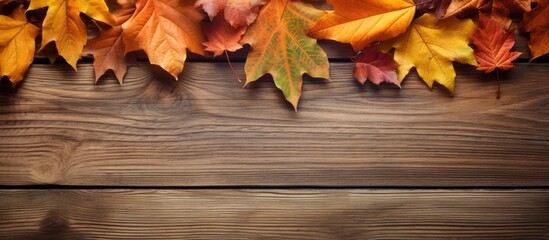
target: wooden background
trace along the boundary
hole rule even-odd
[[[227,64],[220,59],[210,60],[191,56],[178,83],[145,62],[129,69],[124,85],[120,86],[111,74],[95,85],[91,59],[85,58],[74,73],[67,64],[49,64],[39,57],[31,67],[24,82],[12,90],[5,80],[0,90],[0,239],[389,239],[549,239],[549,61],[545,58],[530,64],[526,36],[518,35],[516,50],[525,52],[513,70],[501,74],[502,98],[497,100],[495,74],[482,74],[473,67],[457,64],[456,94],[453,98],[440,85],[430,91],[414,72],[404,81],[402,90],[386,85],[379,88],[368,83],[364,88],[353,79],[350,46],[322,41],[331,61],[331,82],[306,77],[298,113],[294,112],[268,76],[246,88],[233,79]],[[238,75],[243,76],[243,51],[233,55]]]

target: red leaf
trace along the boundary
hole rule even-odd
[[[477,70],[487,73],[491,72],[497,68],[503,70],[507,70],[513,67],[512,61],[518,58],[523,53],[519,52],[510,52],[510,51],[515,43],[514,36],[514,30],[505,31],[498,22],[487,17],[482,14],[480,14],[479,24],[477,30],[470,35],[470,37],[476,46],[475,53],[475,57],[479,64]]]
[[[397,76],[396,69],[399,65],[393,58],[393,57],[380,51],[376,47],[370,46],[360,52],[355,59],[356,63],[354,71],[354,75],[357,80],[362,84],[369,80],[378,86],[382,82],[392,83],[400,87],[400,83]]]

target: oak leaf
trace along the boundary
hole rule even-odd
[[[201,31],[200,22],[203,18],[202,14],[195,8],[192,1],[168,0],[141,0],[136,2],[136,10],[129,20],[123,24],[123,40],[126,47],[126,53],[134,51],[143,50],[147,55],[151,64],[158,65],[169,73],[176,79],[183,69],[184,63],[187,57],[186,50],[206,56],[202,43],[207,41]]]
[[[530,38],[529,47],[532,53],[531,60],[533,60],[545,54],[549,53],[549,0],[540,0],[538,4],[532,11],[525,14],[524,19],[522,23],[522,29],[527,32],[530,32]]]
[[[460,20],[455,17],[439,20],[431,13],[427,13],[414,21],[405,33],[392,40],[383,43],[384,49],[387,50],[393,47],[395,48],[394,58],[400,65],[398,69],[399,80],[402,81],[409,72],[412,67],[416,67],[418,74],[431,89],[435,81],[445,86],[453,95],[456,74],[451,61],[455,61],[476,66],[477,66],[473,49],[468,46],[469,42],[468,35],[475,30],[475,25],[472,20],[468,19]]]
[[[416,8],[415,4],[413,0],[387,0],[383,1],[375,0],[327,0],[334,8],[334,10],[320,19],[316,25],[309,31],[309,35],[318,39],[329,39],[351,44],[356,52],[363,49],[368,45],[376,41],[383,41],[394,37],[406,31],[414,16]]]
[[[241,41],[244,44],[249,44],[251,48],[245,64],[246,84],[253,82],[266,74],[270,74],[278,88],[282,90],[286,99],[296,108],[301,94],[302,82],[302,77],[305,72],[312,77],[329,79],[329,65],[326,54],[318,44],[316,40],[307,36],[308,29],[316,23],[326,12],[315,9],[312,5],[300,2],[287,0],[271,0],[260,10],[257,20],[251,25]]]
[[[103,0],[31,0],[30,4],[27,11],[30,11],[43,8],[48,8],[45,18],[42,25],[42,38],[41,49],[51,42],[55,42],[56,47],[60,56],[62,56],[75,70],[77,61],[80,59],[83,48],[87,40],[86,26],[80,16],[80,12],[97,21],[109,24],[114,24],[114,20],[110,14],[107,6]]]
[[[399,65],[393,58],[393,57],[380,51],[374,46],[370,46],[365,49],[359,52],[354,60],[356,63],[354,71],[354,76],[360,83],[364,85],[367,79],[377,85],[383,82],[391,83],[396,85],[400,87],[400,83],[397,76],[396,70]]]
[[[88,41],[85,51],[93,55],[94,57],[94,66],[96,82],[98,81],[101,76],[105,74],[108,70],[112,70],[120,83],[122,84],[124,76],[127,70],[128,64],[125,53],[125,46],[122,37],[123,32],[122,25],[124,23],[130,18],[135,10],[134,6],[130,4],[121,5],[121,10],[116,11],[113,15],[115,22],[111,28],[100,28],[100,35]]]
[[[487,73],[491,72],[497,68],[503,70],[507,70],[513,67],[512,61],[518,58],[523,53],[517,52],[512,52],[510,51],[515,43],[514,36],[514,30],[505,31],[496,21],[482,15],[480,15],[479,24],[477,30],[470,34],[470,37],[475,45],[475,57],[479,64],[477,70]]]
[[[22,80],[29,66],[33,61],[35,50],[35,39],[38,34],[39,30],[36,26],[28,22],[23,9],[22,6],[18,6],[11,14],[11,16],[0,15],[0,77],[7,76],[14,86]]]
[[[208,15],[212,21],[215,16],[222,12],[224,13],[224,16],[228,23],[230,23],[233,27],[238,28],[249,25],[255,20],[260,7],[262,6],[267,2],[264,0],[198,0],[195,5],[198,7],[202,7]]]
[[[508,29],[513,21],[510,18],[511,13],[516,12],[524,13],[525,12],[529,12],[531,9],[531,0],[453,0],[448,8],[447,12],[444,17],[448,17],[457,15],[465,11],[472,9],[478,9],[482,13],[486,15],[500,23],[504,28]]]

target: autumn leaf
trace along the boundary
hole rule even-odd
[[[524,19],[522,23],[522,27],[525,32],[530,32],[530,41],[529,46],[532,52],[531,61],[545,54],[549,53],[549,0],[540,0],[537,6],[531,12],[524,14]]]
[[[416,4],[416,10],[419,11],[427,11],[433,9],[435,10],[435,14],[437,18],[437,19],[441,19],[446,13],[447,9],[449,6],[452,0],[413,0]]]
[[[475,45],[475,57],[479,64],[477,70],[487,73],[491,72],[497,69],[508,70],[513,67],[512,61],[518,58],[523,53],[517,52],[510,52],[515,42],[514,39],[514,30],[505,31],[499,23],[481,14],[479,20],[479,24],[477,30],[470,34],[470,37]],[[498,88],[497,99],[500,95],[499,71],[498,74]]]
[[[399,65],[393,58],[393,57],[380,51],[374,46],[370,46],[365,49],[359,52],[359,53],[354,60],[356,63],[354,71],[354,76],[360,83],[364,85],[367,79],[377,85],[383,82],[391,83],[396,85],[400,87],[400,83],[397,76],[396,70]]]
[[[12,12],[11,16],[0,15],[0,77],[7,76],[14,86],[22,80],[29,66],[33,61],[35,50],[35,39],[38,34],[39,30],[36,26],[28,22],[23,7],[19,6]]]
[[[3,10],[4,7],[12,3],[18,1],[16,2],[20,2],[17,0],[0,0],[0,11]]]
[[[517,52],[510,52],[515,43],[514,36],[514,30],[505,31],[496,21],[482,15],[480,15],[479,25],[476,31],[471,34],[470,37],[475,45],[475,57],[479,64],[477,70],[487,73],[494,71],[496,68],[504,70],[507,70],[513,67],[512,61],[518,58],[523,53]]]
[[[186,50],[206,56],[202,43],[206,41],[201,31],[200,22],[203,18],[202,14],[195,9],[192,1],[168,0],[141,0],[136,2],[136,10],[129,20],[123,24],[123,40],[126,47],[126,53],[133,51],[142,50],[146,53],[151,64],[157,65],[161,67],[169,73],[176,79],[183,69],[184,64],[187,55]]]
[[[227,52],[234,52],[244,47],[239,43],[241,39],[247,28],[247,26],[242,26],[238,28],[233,27],[225,18],[223,13],[221,13],[215,17],[213,23],[203,23],[202,25],[203,31],[208,41],[203,43],[204,46],[206,46],[206,51],[214,52],[214,57],[218,56],[224,53],[227,59],[228,64],[236,79],[241,82],[232,65],[229,56]]]
[[[283,91],[285,97],[296,109],[301,94],[302,80],[302,75],[306,73],[313,77],[329,79],[329,64],[325,52],[321,49],[316,40],[307,36],[308,29],[316,23],[325,12],[317,9],[305,3],[287,0],[270,0],[260,11],[257,19],[248,29],[241,42],[252,46],[245,64],[246,84],[253,82],[267,73],[272,76],[276,86]]]
[[[85,50],[86,53],[91,53],[94,57],[94,66],[96,82],[98,81],[101,76],[105,74],[108,70],[112,70],[115,74],[119,82],[122,84],[124,76],[127,70],[128,62],[126,61],[125,48],[122,37],[123,32],[122,25],[124,23],[130,18],[135,10],[134,6],[130,4],[120,6],[123,7],[112,15],[114,16],[115,22],[111,28],[100,28],[101,32],[96,38],[89,40]]]
[[[198,0],[195,5],[204,9],[212,21],[218,13],[223,12],[225,18],[233,27],[238,28],[249,25],[256,19],[259,8],[265,4],[267,0]]]
[[[106,4],[103,0],[31,0],[28,11],[44,8],[48,8],[46,16],[42,25],[42,38],[41,49],[51,42],[55,42],[59,54],[76,70],[76,64],[81,56],[83,48],[87,40],[86,26],[80,16],[80,12],[95,20],[109,24],[114,24],[114,20],[110,14]]]
[[[414,21],[407,32],[383,44],[385,50],[395,47],[395,59],[400,65],[398,69],[399,80],[402,81],[409,72],[412,67],[416,67],[418,74],[431,89],[434,82],[437,82],[448,88],[453,95],[456,74],[452,64],[452,61],[478,66],[475,60],[473,50],[468,46],[469,42],[468,34],[475,30],[475,25],[472,20],[468,19],[460,20],[455,17],[453,17],[437,21],[435,15],[431,13],[427,13]]]
[[[217,17],[215,17],[213,23],[205,23],[202,25],[204,33],[208,41],[203,43],[204,46],[206,46],[206,51],[214,52],[214,56],[219,56],[225,51],[234,52],[244,47],[238,42],[241,40],[242,36],[246,30],[246,26],[235,28],[227,22],[223,16],[223,12]]]
[[[351,44],[356,52],[363,49],[368,45],[376,41],[381,41],[389,39],[398,35],[406,31],[414,16],[416,7],[413,0],[388,0],[384,1],[374,0],[328,0],[328,3],[334,7],[334,11],[322,17],[314,27],[309,31],[309,35],[318,39],[329,39]]]
[[[517,12],[523,13],[525,12],[529,12],[531,7],[531,0],[452,0],[452,2],[448,8],[444,18],[457,15],[467,10],[472,9],[478,9],[482,13],[498,22],[507,29],[508,29],[513,21],[509,18],[512,12]]]

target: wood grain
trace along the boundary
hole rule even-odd
[[[540,190],[518,191],[413,191],[367,190],[253,190],[195,190],[191,191],[177,190],[24,190],[2,190],[0,194],[0,238],[5,239],[313,239],[496,239],[549,239],[549,192]]]
[[[229,186],[233,185],[276,186],[304,185],[309,186],[547,186],[549,182],[549,92],[547,64],[517,64],[517,68],[502,75],[502,98],[497,101],[495,76],[478,73],[471,67],[458,65],[456,97],[452,97],[439,86],[430,92],[414,73],[403,84],[403,91],[385,85],[379,89],[371,85],[362,87],[352,79],[352,63],[335,63],[331,64],[332,82],[306,79],[299,112],[292,111],[270,79],[266,78],[244,89],[234,80],[225,63],[188,63],[180,82],[176,82],[146,66],[130,68],[125,84],[121,87],[112,77],[93,85],[91,64],[80,65],[77,73],[62,65],[33,65],[25,81],[14,92],[4,89],[0,101],[0,185],[51,184],[129,186]]]

